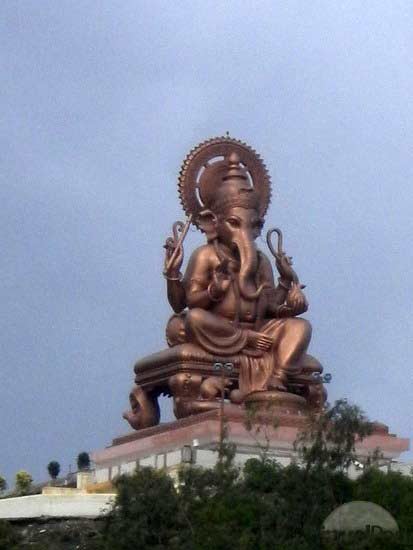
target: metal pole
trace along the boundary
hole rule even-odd
[[[220,414],[220,423],[219,446],[219,461],[221,464],[223,456],[224,432],[224,412],[225,390],[225,371],[229,372],[233,369],[233,364],[228,362],[224,364],[218,362],[214,364],[214,370],[219,370],[221,375],[221,383]]]
[[[225,387],[224,368],[221,368],[221,391],[220,414],[220,437],[219,456],[219,460],[222,461],[223,453],[224,428],[224,399]]]

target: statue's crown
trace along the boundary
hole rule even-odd
[[[200,195],[205,207],[209,208],[216,213],[220,213],[224,212],[229,208],[238,206],[240,207],[258,209],[259,205],[259,197],[251,184],[248,172],[241,162],[240,158],[236,152],[232,152],[224,160],[217,162],[212,165],[207,167],[202,174],[199,183]]]
[[[227,162],[227,173],[222,177],[223,181],[227,181],[231,179],[237,180],[238,179],[242,180],[247,181],[248,179],[247,171],[241,166],[240,161],[240,157],[236,152],[232,152],[228,157]]]
[[[181,201],[185,211],[195,225],[199,227],[198,217],[201,212],[209,209],[218,213],[224,211],[229,207],[239,206],[256,209],[261,217],[265,216],[271,197],[270,179],[264,163],[255,150],[245,143],[228,136],[223,136],[209,139],[201,143],[189,152],[181,167],[178,183],[178,188]]]

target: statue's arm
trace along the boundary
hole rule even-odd
[[[185,275],[184,282],[186,290],[186,297],[188,308],[198,307],[204,309],[209,309],[214,302],[220,302],[226,294],[230,284],[230,279],[228,275],[220,264],[215,252],[210,245],[205,245],[194,251],[190,259]]]
[[[186,299],[184,286],[177,276],[176,278],[167,278],[167,294],[168,300],[171,306],[175,313],[180,313],[185,309],[186,305]]]
[[[280,318],[297,316],[308,310],[308,303],[301,289],[301,285],[298,281],[290,280],[283,276],[283,271],[280,271],[280,276],[278,280],[278,284],[275,288],[274,282],[274,278],[271,264],[267,257],[261,253],[261,278],[262,282],[266,282],[271,286],[267,291],[266,310],[265,314],[269,317]]]
[[[260,282],[269,284],[269,288],[265,290],[267,301],[265,315],[268,317],[279,317],[280,307],[285,303],[288,293],[289,285],[285,283],[282,279],[280,279],[277,286],[275,286],[273,270],[269,259],[260,251]]]
[[[185,273],[184,282],[186,290],[186,299],[188,307],[191,308],[198,307],[204,309],[208,309],[210,305],[211,301],[208,291],[208,287],[211,281],[211,260],[209,250],[205,247],[200,247],[192,253]]]
[[[175,252],[175,248],[170,244],[170,240],[167,240],[165,247],[166,251],[164,275],[167,282],[167,296],[170,304],[175,313],[179,313],[185,309],[186,305],[185,289],[182,281],[182,277],[180,271],[183,261],[183,247],[180,245],[177,255]]]

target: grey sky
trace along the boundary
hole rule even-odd
[[[132,366],[135,359],[164,347],[164,326],[169,314],[162,275],[163,243],[174,220],[183,218],[176,193],[176,176],[183,158],[197,142],[226,132],[249,143],[261,153],[272,175],[275,193],[266,223],[284,228],[286,249],[295,258],[295,266],[307,288],[314,334],[311,350],[334,376],[329,391],[331,400],[344,396],[361,405],[372,418],[385,422],[400,435],[411,437],[413,323],[411,312],[413,223],[412,219],[413,3],[405,1],[224,1],[43,1],[2,0],[0,7],[0,133],[1,267],[0,472],[10,479],[19,468],[26,468],[38,479],[46,478],[46,463],[57,458],[65,471],[79,451],[102,447],[129,428],[121,418],[133,378]],[[190,232],[185,253],[203,240],[199,233]],[[170,404],[163,402],[164,420],[172,419]]]

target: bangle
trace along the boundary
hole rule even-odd
[[[167,279],[169,281],[182,281],[182,273],[179,272],[177,277],[170,277],[164,272],[163,274],[166,280]]]
[[[286,283],[285,280],[284,281],[281,277],[277,279],[280,286],[286,290],[290,290],[291,288],[291,284],[290,282]]]
[[[213,282],[212,282],[208,285],[207,290],[208,297],[212,300],[212,301],[217,302],[221,301],[221,297],[218,298],[214,297],[211,291],[211,288],[213,284]]]

